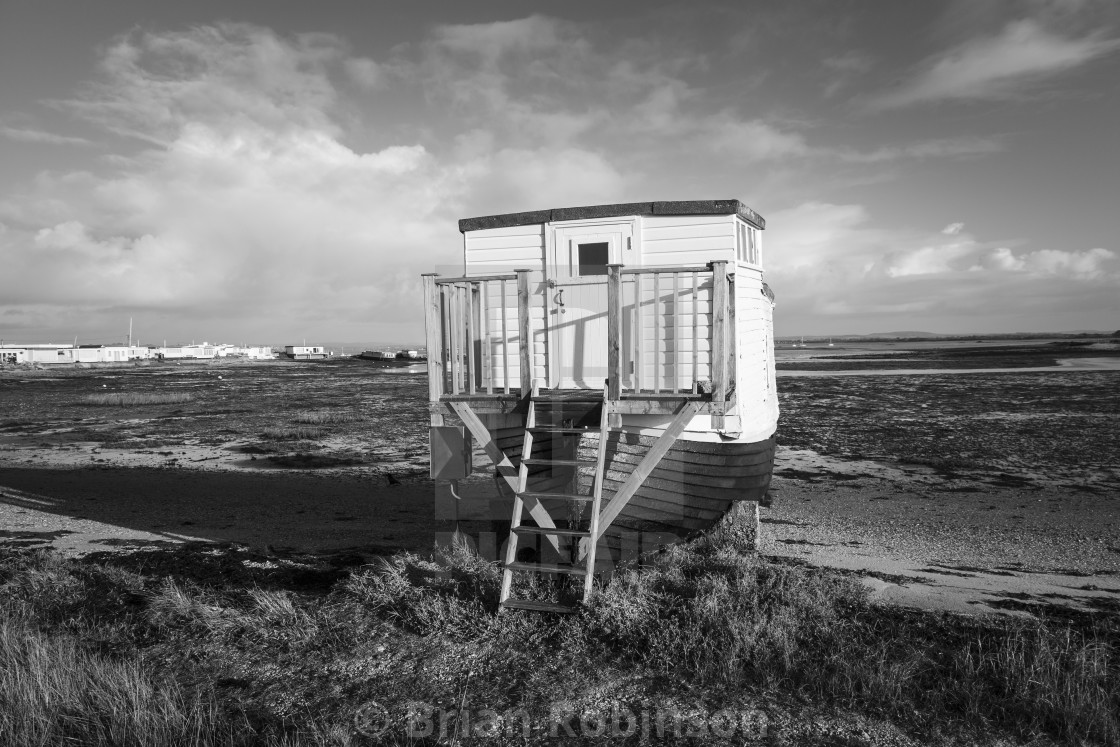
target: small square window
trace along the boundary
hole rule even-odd
[[[609,242],[597,242],[595,243],[578,244],[578,258],[579,276],[607,275],[607,265],[609,261]]]

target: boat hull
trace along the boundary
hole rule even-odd
[[[772,437],[756,442],[707,442],[678,439],[645,480],[605,532],[606,537],[632,536],[636,533],[660,536],[659,544],[713,528],[739,501],[756,501],[766,505],[773,467],[776,440]],[[656,441],[656,437],[627,431],[611,431],[608,436],[602,501],[604,508],[626,482]],[[543,467],[529,470],[531,489],[542,492],[569,492],[590,493],[592,476],[587,469],[582,474],[574,468]],[[598,433],[534,443],[533,456],[540,458],[577,458],[591,462],[597,457]],[[499,430],[497,443],[516,466],[520,464],[524,431],[516,428]],[[562,500],[547,506],[554,515],[563,515]]]

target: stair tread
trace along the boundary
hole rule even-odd
[[[590,537],[590,531],[582,530],[559,528],[536,527],[530,526],[520,526],[512,529],[513,531],[534,534],[550,534],[563,536],[582,537]]]
[[[534,571],[545,572],[566,573],[574,575],[586,575],[588,571],[584,568],[567,565],[525,562],[513,562],[505,565],[506,569],[518,571]]]
[[[593,460],[563,459],[528,458],[530,459],[523,459],[521,463],[532,466],[595,466],[598,462]]]
[[[557,499],[561,499],[586,502],[592,502],[593,496],[566,493],[548,492],[524,491],[517,494],[523,497],[531,497],[540,500]]]
[[[508,599],[501,603],[505,608],[547,612],[555,612],[567,614],[575,613],[576,611],[574,607],[551,602],[532,600]]]
[[[557,433],[599,433],[601,429],[597,426],[580,427],[576,426],[569,427],[551,426],[535,426],[527,429],[534,432]]]
[[[534,402],[563,403],[576,403],[601,404],[605,401],[601,396],[597,397],[585,395],[561,396],[555,396],[541,395],[529,398]]]

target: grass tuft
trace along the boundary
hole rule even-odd
[[[321,428],[307,427],[270,427],[261,432],[261,438],[276,441],[290,441],[313,440],[323,437],[325,431]]]
[[[82,404],[96,406],[143,406],[154,405],[183,404],[194,400],[194,395],[188,392],[165,392],[161,393],[149,392],[106,392],[87,395],[80,400]]]
[[[0,717],[0,730],[5,745],[16,747],[47,744],[118,745],[204,745],[234,742],[235,728],[213,700],[190,694],[171,678],[155,675],[138,658],[110,659],[88,652],[73,636],[41,634],[26,620],[8,618],[0,621]]]
[[[354,422],[360,419],[359,414],[348,411],[328,410],[321,410],[317,411],[305,411],[297,413],[294,417],[295,422],[303,424],[319,425]]]

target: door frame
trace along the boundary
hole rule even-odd
[[[572,276],[559,273],[561,254],[569,241],[579,238],[597,238],[605,234],[617,233],[619,237],[619,246],[611,251],[610,262],[632,267],[640,266],[642,225],[641,215],[584,219],[549,223],[545,232],[546,246],[544,261],[545,321],[547,331],[548,367],[548,387],[557,388],[560,381],[560,336],[553,331],[553,319],[557,317],[556,293],[552,292],[551,283],[566,280]]]

